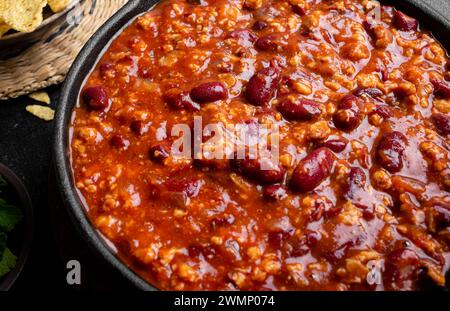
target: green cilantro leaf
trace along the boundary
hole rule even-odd
[[[11,252],[8,248],[5,248],[3,255],[0,261],[0,277],[4,276],[5,275],[11,271],[16,265],[17,257],[13,254]]]
[[[0,231],[4,231],[9,232],[13,229],[22,218],[22,213],[20,209],[15,206],[6,203],[6,201],[1,198],[0,199]]]

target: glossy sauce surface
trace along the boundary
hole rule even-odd
[[[280,290],[346,290],[419,289],[426,283],[445,286],[445,274],[449,268],[450,172],[448,137],[450,130],[450,78],[447,53],[430,34],[420,29],[417,21],[390,7],[363,0],[297,0],[281,1],[259,0],[167,0],[135,21],[113,41],[86,82],[75,111],[72,127],[71,154],[75,183],[84,199],[91,222],[117,247],[119,256],[150,283],[161,289]],[[177,124],[193,125],[194,116],[201,116],[203,124],[219,123],[224,128],[231,124],[248,124],[250,129],[274,125],[279,127],[279,165],[262,171],[258,160],[197,160],[176,158],[170,152],[172,127]]]

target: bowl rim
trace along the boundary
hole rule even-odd
[[[31,34],[39,31],[44,28],[48,26],[60,18],[65,15],[70,11],[79,3],[85,0],[71,0],[65,9],[62,11],[54,13],[47,18],[42,21],[42,22],[37,28],[30,32],[16,32],[9,34],[4,35],[0,38],[0,42],[3,41],[7,41],[24,37]]]
[[[16,265],[13,270],[8,273],[0,282],[0,291],[8,291],[17,280],[23,269],[27,260],[32,247],[34,228],[33,209],[31,200],[27,190],[21,179],[9,168],[0,162],[0,175],[4,177],[8,183],[8,185],[14,189],[20,202],[20,208],[24,214],[22,222],[24,231],[22,239],[21,238],[20,253],[16,256],[18,257]]]
[[[69,213],[74,225],[90,246],[132,283],[139,289],[152,291],[158,289],[146,281],[123,262],[119,258],[107,244],[99,232],[90,222],[85,212],[85,208],[74,185],[69,150],[70,125],[73,108],[77,103],[80,90],[85,81],[112,40],[129,24],[138,16],[148,11],[157,4],[160,0],[130,0],[127,4],[123,7],[104,24],[99,29],[88,41],[78,55],[66,77],[61,93],[55,119],[55,129],[53,151],[57,181],[64,204]],[[439,42],[444,43],[449,52],[450,46],[446,34],[450,34],[450,22],[444,15],[429,7],[421,0],[405,0],[399,3],[394,0],[381,0],[382,4],[392,5],[419,19],[420,23],[425,25],[433,34],[437,35]]]

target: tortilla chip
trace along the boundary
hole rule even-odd
[[[0,19],[17,31],[24,32],[32,32],[42,23],[43,19],[43,8],[47,5],[47,0],[0,0]]]
[[[3,23],[0,19],[0,38],[7,32],[8,32],[11,27],[5,23]]]
[[[32,114],[41,119],[46,121],[50,121],[54,119],[55,111],[49,107],[37,105],[28,105],[26,108],[27,111]]]
[[[56,13],[57,12],[63,11],[68,5],[70,1],[71,0],[47,0],[50,7],[52,11]]]
[[[37,101],[42,102],[48,104],[50,104],[50,98],[48,94],[44,91],[37,91],[39,92],[35,92],[29,95],[29,97]]]

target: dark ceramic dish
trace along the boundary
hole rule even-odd
[[[63,200],[76,227],[89,244],[93,248],[135,285],[139,288],[145,290],[156,290],[156,288],[149,284],[135,273],[120,260],[98,232],[92,225],[86,215],[85,210],[74,185],[69,154],[69,132],[72,110],[77,102],[79,93],[85,79],[97,62],[99,57],[108,46],[111,40],[128,24],[136,17],[149,10],[159,1],[155,0],[131,0],[100,28],[86,44],[74,62],[70,71],[67,76],[62,91],[56,117],[56,128],[54,140],[54,154],[56,173],[60,190]],[[450,51],[450,22],[445,16],[450,16],[450,12],[443,11],[439,12],[428,6],[421,0],[404,0],[402,1],[381,1],[386,4],[390,4],[419,20],[422,27],[431,30],[438,40],[443,44],[446,49]]]
[[[28,257],[31,247],[33,236],[33,211],[30,198],[25,187],[19,178],[9,169],[0,163],[0,175],[7,181],[8,185],[6,188],[7,192],[5,195],[7,195],[8,202],[17,206],[23,211],[23,218],[22,220],[12,233],[8,234],[8,245],[17,256],[18,258],[15,268],[0,280],[0,291],[5,291],[9,290],[19,276]]]

